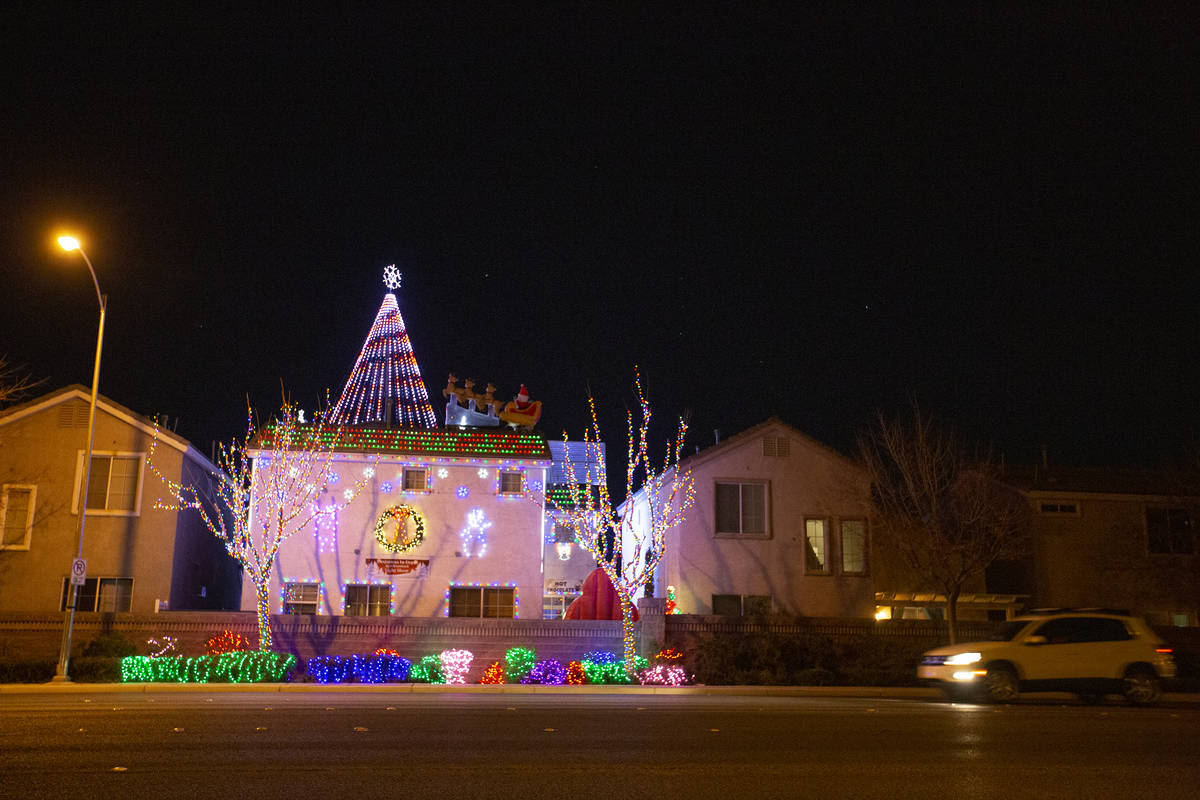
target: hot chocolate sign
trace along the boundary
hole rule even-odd
[[[430,559],[392,558],[368,558],[364,561],[368,567],[374,567],[382,573],[389,576],[401,576],[422,579],[428,576]]]

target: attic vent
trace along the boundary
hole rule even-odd
[[[59,406],[58,410],[57,427],[62,428],[82,428],[87,426],[90,405],[80,402],[68,402]]]
[[[769,457],[786,457],[790,455],[790,440],[786,437],[779,437],[767,436],[763,438],[763,455]]]

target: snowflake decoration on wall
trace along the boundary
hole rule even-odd
[[[392,292],[399,287],[401,283],[401,274],[394,264],[386,267],[384,271],[384,276],[383,281],[386,287]]]

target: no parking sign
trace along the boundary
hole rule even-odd
[[[85,585],[87,566],[87,559],[77,558],[72,561],[70,582],[72,585],[81,586]]]

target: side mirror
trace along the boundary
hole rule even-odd
[[[1026,645],[1043,645],[1047,643],[1046,637],[1041,635],[1032,635],[1027,637],[1024,643]]]

